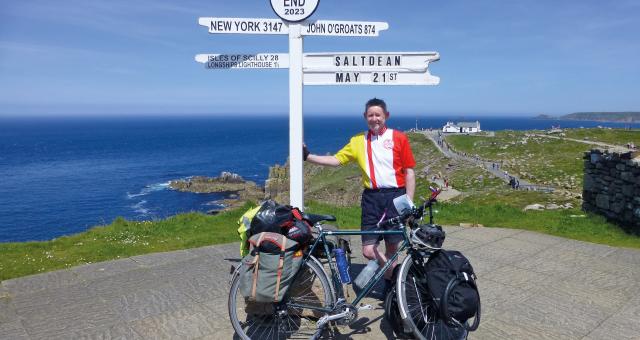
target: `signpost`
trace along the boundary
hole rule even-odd
[[[290,205],[304,209],[303,163],[302,155],[303,133],[302,107],[303,85],[438,85],[439,78],[430,74],[428,68],[430,63],[439,60],[439,54],[435,52],[353,52],[311,53],[303,54],[303,36],[348,36],[377,37],[380,31],[388,29],[388,24],[383,22],[338,21],[328,20],[305,21],[317,8],[319,0],[270,0],[272,8],[281,19],[253,18],[227,18],[205,17],[199,18],[199,24],[208,28],[210,34],[280,34],[289,36],[289,53],[271,53],[199,54],[194,57],[196,61],[204,64],[206,69],[266,69],[289,68],[289,119]]]

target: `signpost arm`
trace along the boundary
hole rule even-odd
[[[290,115],[289,120],[290,124],[289,129],[289,153],[290,157],[289,164],[290,186],[290,205],[304,210],[304,172],[302,155],[303,135],[303,119],[302,115],[303,93],[303,69],[302,65],[303,55],[303,38],[301,34],[301,24],[289,24],[289,87]]]

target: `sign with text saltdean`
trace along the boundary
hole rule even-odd
[[[370,71],[383,71],[388,70],[396,72],[426,72],[428,68],[429,63],[439,60],[439,52],[331,52],[329,53],[305,53],[303,57],[303,72],[310,72],[341,71],[347,70]]]
[[[299,22],[305,20],[313,14],[317,8],[320,0],[270,0],[271,6],[275,13],[283,20],[291,22]]]
[[[289,34],[289,28],[290,24],[277,19],[255,18],[231,18],[201,17],[198,21],[200,25],[204,26],[208,28],[209,33],[216,34]],[[332,36],[353,36],[372,37],[379,36],[379,32],[388,29],[388,24],[384,22],[337,21],[331,21],[320,20],[311,22],[304,22],[299,24],[301,35]]]
[[[288,54],[280,53],[264,53],[250,54],[242,53],[240,54],[199,54],[195,56],[195,61],[205,64],[205,68],[210,69],[230,69],[253,68],[289,68],[289,58]]]

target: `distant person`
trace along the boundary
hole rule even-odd
[[[368,128],[366,132],[355,135],[350,140],[343,148],[334,155],[321,156],[310,153],[304,145],[303,154],[305,160],[315,164],[329,166],[340,166],[355,161],[360,167],[364,189],[361,201],[361,230],[366,231],[379,230],[377,223],[383,218],[388,219],[399,215],[393,204],[393,199],[406,194],[409,200],[413,200],[415,189],[415,160],[407,136],[402,132],[388,128],[386,122],[390,115],[385,102],[381,99],[373,98],[365,104],[364,118]],[[386,262],[388,257],[394,254],[403,238],[399,235],[384,235],[386,254],[381,254],[378,250],[378,246],[383,237],[378,235],[362,235],[363,255],[370,260],[377,260],[379,265],[383,266]],[[391,276],[393,272],[393,266],[385,274],[385,291],[391,288]]]

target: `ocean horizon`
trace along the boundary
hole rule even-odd
[[[119,216],[132,220],[154,220],[189,211],[203,212],[222,208],[223,195],[184,193],[169,189],[169,181],[196,176],[217,176],[223,171],[233,172],[262,186],[267,178],[269,166],[285,163],[288,153],[288,115],[223,117],[210,115],[164,116],[105,116],[27,117],[0,117],[0,242],[47,240],[84,231],[93,226],[108,224]],[[531,116],[510,117],[502,115],[460,115],[430,116],[392,115],[388,122],[389,127],[403,130],[440,128],[448,121],[480,121],[483,131],[548,129],[555,125],[564,128],[594,127],[640,128],[640,123],[619,123],[548,119],[535,119]],[[334,153],[346,143],[349,137],[366,129],[362,118],[314,114],[304,117],[305,142],[314,153]]]

